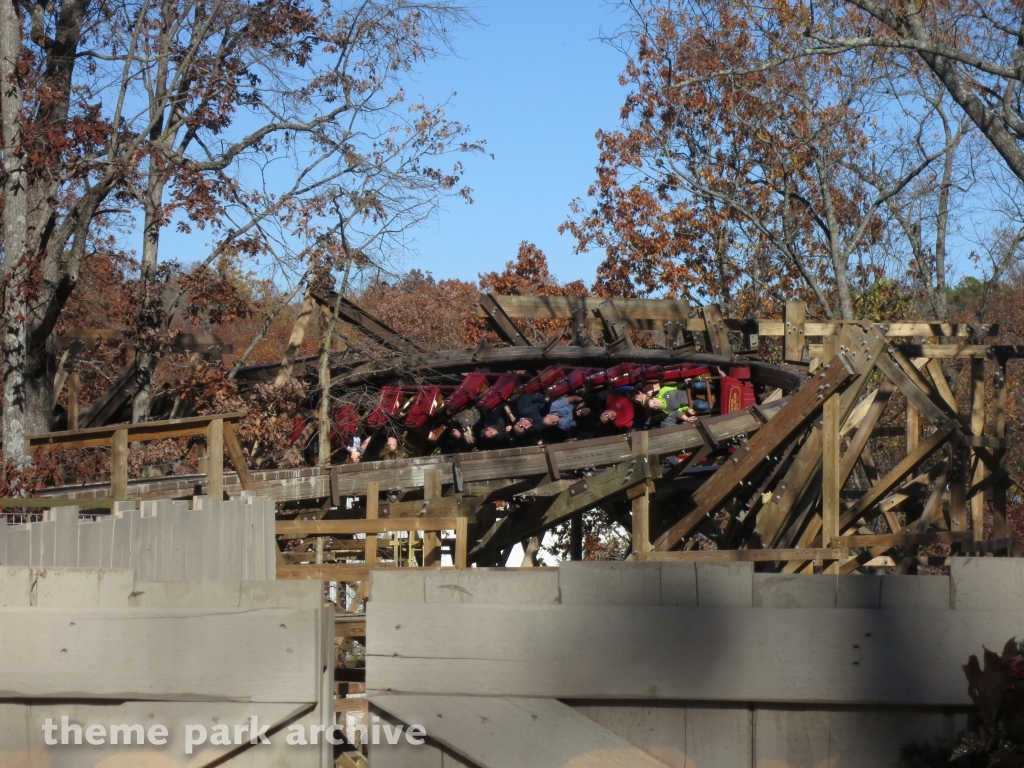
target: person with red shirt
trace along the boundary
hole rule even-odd
[[[629,396],[618,391],[610,391],[607,398],[606,407],[600,417],[601,422],[607,425],[611,425],[620,430],[630,430],[633,426],[635,415],[634,403]]]

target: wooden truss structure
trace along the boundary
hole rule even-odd
[[[632,559],[753,562],[791,573],[821,569],[842,573],[887,563],[905,569],[930,560],[917,554],[920,545],[949,544],[951,554],[1023,553],[1006,518],[1007,492],[1015,483],[1006,470],[1006,364],[1024,350],[994,343],[999,328],[927,321],[883,323],[809,320],[803,302],[789,302],[784,319],[727,319],[716,305],[691,308],[685,301],[482,295],[477,310],[505,345],[428,353],[349,301],[342,302],[343,320],[389,350],[388,356],[351,360],[332,371],[332,386],[382,386],[399,375],[452,376],[477,371],[535,371],[555,363],[599,368],[625,362],[662,366],[681,362],[748,367],[761,394],[758,405],[670,427],[561,443],[294,470],[248,471],[231,426],[240,415],[74,431],[33,437],[30,444],[125,446],[127,441],[196,432],[206,432],[210,450],[209,477],[187,476],[128,481],[118,461],[113,483],[49,489],[44,496],[68,500],[188,498],[199,488],[215,495],[250,490],[277,502],[283,517],[277,527],[283,550],[278,576],[364,583],[370,570],[401,565],[439,565],[446,550],[454,567],[505,564],[511,548],[598,507],[632,533]],[[878,472],[871,451],[871,439],[892,433],[878,424],[895,401],[906,402],[904,453],[886,473]],[[534,344],[517,320],[562,318],[570,322],[571,344]],[[954,357],[970,360],[970,389],[959,398],[969,406],[962,412],[942,365]],[[294,353],[279,365],[240,370],[240,382],[274,379],[296,363]],[[759,357],[771,338],[780,340],[776,363]],[[336,295],[307,296],[313,304],[337,306]],[[223,473],[220,445],[227,450],[236,472]],[[577,556],[581,526],[572,525]]]

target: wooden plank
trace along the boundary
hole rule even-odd
[[[793,300],[787,302],[785,311],[784,354],[784,360],[791,362],[802,362],[804,358],[804,351],[806,343],[805,331],[806,305],[805,301]],[[765,335],[766,329],[762,328],[760,334]]]
[[[636,555],[636,559],[643,561],[660,562],[683,562],[712,563],[747,562],[776,562],[822,560],[838,560],[849,555],[843,548],[833,548],[716,550],[670,551],[654,551]]]
[[[366,520],[374,520],[378,519],[379,500],[380,491],[378,482],[370,482],[367,484],[366,499]],[[364,561],[370,564],[377,562],[377,546],[378,542],[376,533],[367,533],[366,538]]]
[[[822,446],[823,450],[822,465],[822,542],[825,547],[832,546],[833,539],[840,534],[839,526],[840,504],[839,494],[843,484],[840,475],[840,424],[842,416],[840,398],[832,397],[826,400],[822,407]],[[836,358],[840,352],[840,338],[836,336],[827,336],[824,341],[824,356],[827,360]]]
[[[372,696],[382,692],[432,694],[441,680],[452,695],[705,701],[770,702],[799,704],[961,706],[971,705],[960,665],[981,647],[997,647],[1019,631],[1019,612],[1008,610],[974,611],[805,608],[797,610],[647,606],[537,606],[372,604],[368,616],[367,692]],[[880,599],[880,579],[862,576],[836,580],[873,587],[875,607]],[[771,638],[771,664],[765,664],[765,638]],[[928,675],[908,660],[927,659]],[[573,664],[565,664],[567,649],[572,650]]]
[[[237,430],[235,422],[222,420],[223,426],[223,442],[242,489],[246,491],[256,491],[256,484],[248,467],[243,449],[237,437]]]
[[[456,517],[437,517],[435,518],[403,518],[395,519],[385,518],[373,520],[312,520],[278,521],[276,525],[276,535],[291,538],[301,538],[311,536],[334,535],[351,535],[361,533],[372,533],[376,534],[413,531],[431,531],[456,530]]]
[[[224,453],[224,419],[214,418],[210,422],[206,429],[207,449],[207,494],[215,498],[222,498],[224,490],[223,465]]]
[[[114,500],[127,500],[128,496],[128,431],[124,429],[113,430],[111,446],[111,495]]]
[[[456,494],[452,496],[445,496],[437,498],[389,503],[379,503],[379,515],[394,519],[409,517],[456,517],[461,513],[463,506],[463,494]],[[369,495],[369,483],[366,490]]]
[[[632,526],[632,552],[646,552],[651,550],[650,531],[650,490],[647,484],[643,484],[643,492],[633,498],[631,504]],[[631,436],[631,449],[634,456],[649,456],[649,434],[645,431],[636,431]]]
[[[985,345],[977,345],[965,344],[961,345],[949,344],[911,344],[898,346],[901,352],[909,357],[921,357],[933,359],[980,358],[984,358],[989,356],[993,347]]]
[[[654,549],[667,550],[672,548],[724,502],[739,487],[739,483],[750,477],[772,453],[806,427],[821,409],[824,401],[838,394],[853,382],[860,372],[844,354],[831,359],[826,370],[796,393],[770,422],[752,436],[749,442],[707,481],[693,496],[696,508],[654,541]]]
[[[520,330],[502,307],[491,294],[480,294],[477,310],[482,312],[482,316],[487,318],[492,328],[503,341],[514,346],[532,346],[531,342],[525,338]]]
[[[927,533],[863,534],[841,536],[837,537],[836,542],[838,547],[884,547],[888,548],[958,542],[971,540],[971,533],[966,531],[939,531]]]
[[[0,698],[199,700],[254,702],[318,702],[316,639],[319,630],[319,611],[291,609],[182,611],[136,608],[116,611],[33,608],[1,608],[0,644],[5,650],[4,674],[0,678]],[[210,647],[230,649],[229,653],[209,654]]]
[[[522,768],[525,764],[535,768],[614,768],[618,766],[641,768],[668,768],[665,764],[561,702],[545,698],[512,698],[423,695],[419,696],[371,696],[372,703],[405,723],[414,724],[428,723],[430,737],[465,757],[480,768]]]
[[[914,470],[934,454],[947,440],[953,431],[952,427],[946,427],[935,432],[912,453],[906,457],[892,470],[859,499],[853,507],[840,517],[840,527],[845,528],[854,523],[906,478]]]

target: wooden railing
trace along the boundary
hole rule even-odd
[[[412,537],[417,532],[428,534],[439,534],[444,531],[455,531],[455,543],[452,555],[454,569],[465,569],[467,564],[468,542],[468,517],[424,517],[419,518],[279,521],[276,526],[277,536],[295,539],[362,535],[366,536],[364,559],[360,562],[278,565],[277,574],[278,579],[317,579],[323,581],[353,582],[366,580],[371,570],[399,567],[396,561],[379,561],[376,556],[380,547],[378,539],[379,534],[407,533]],[[424,544],[424,557],[429,558],[429,544]]]
[[[224,450],[228,453],[243,489],[252,490],[255,485],[246,463],[243,451],[235,433],[238,422],[246,415],[242,412],[131,424],[120,424],[94,428],[30,435],[25,439],[28,453],[50,445],[76,449],[111,446],[111,495],[113,500],[126,500],[128,479],[128,443],[202,435],[206,438],[207,447],[206,470],[208,481],[206,494],[219,498],[223,495]]]

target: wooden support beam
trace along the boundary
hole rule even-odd
[[[634,553],[651,551],[650,530],[650,491],[647,484],[644,484],[642,493],[635,496],[631,501],[632,524],[632,549]],[[649,453],[649,437],[647,431],[636,431],[631,436],[630,442],[632,455],[646,457]]]
[[[959,424],[946,411],[945,407],[939,405],[931,398],[931,387],[917,369],[902,353],[890,347],[887,354],[880,357],[877,363],[878,367],[915,407],[927,425],[940,429]]]
[[[993,432],[997,440],[1005,441],[1007,420],[1006,395],[1006,360],[1000,357],[994,357],[993,389]],[[993,530],[993,539],[1010,538],[1012,531],[1007,520],[1007,486],[1005,480],[997,477],[992,492]],[[993,451],[994,457],[1001,467],[1003,464],[1006,451],[1004,446]],[[1020,549],[1018,544],[1016,549]]]
[[[69,430],[77,430],[79,422],[79,405],[80,383],[80,374],[78,370],[72,370],[68,375],[67,383],[68,391],[67,426]]]
[[[378,519],[379,498],[380,492],[379,484],[375,482],[369,482],[367,485],[366,498],[366,520],[374,520]],[[367,533],[365,546],[364,559],[367,564],[372,564],[377,562],[377,546],[378,542],[376,533]]]
[[[128,496],[127,490],[128,480],[128,429],[118,429],[113,432],[111,444],[112,448],[111,457],[111,495],[114,500],[127,500]]]
[[[981,358],[971,359],[971,431],[974,436],[983,436],[985,428],[985,360]],[[970,498],[971,524],[974,542],[984,540],[984,494],[976,494]],[[979,459],[976,463],[970,483],[974,485],[984,481],[986,474],[985,463]]]
[[[957,408],[957,404],[955,396],[950,388],[942,367],[942,363],[938,360],[932,359],[926,365],[926,369],[931,379],[935,391],[951,412],[956,412]]]
[[[455,545],[453,555],[453,563],[455,568],[460,570],[468,568],[468,518],[459,516],[456,520],[456,530]]]
[[[126,431],[129,442],[140,442],[161,439],[184,437],[205,433],[212,420],[238,421],[245,416],[245,412],[228,413],[162,421],[143,422],[69,431],[54,432],[30,435],[26,437],[26,448],[30,453],[43,446],[57,445],[68,448],[86,448],[110,445],[115,433],[122,430]]]
[[[784,360],[788,362],[802,362],[804,357],[804,351],[806,343],[805,331],[806,311],[806,302],[794,300],[787,302],[785,311]]]
[[[629,330],[618,311],[614,301],[608,300],[594,309],[594,313],[602,321],[606,347],[616,351],[635,348],[629,334]]]
[[[966,531],[968,526],[967,492],[970,469],[969,451],[956,433],[950,443],[950,468],[949,472],[950,500],[949,512],[950,520],[950,530],[955,531]]]
[[[805,440],[792,464],[776,487],[774,497],[759,511],[756,523],[756,531],[765,547],[779,546],[787,520],[801,508],[801,501],[814,485],[822,459],[822,439],[820,429],[815,427]],[[888,341],[878,328],[872,327],[866,332],[858,326],[850,324],[844,327],[839,344],[848,350],[861,373],[860,378],[841,395],[841,422],[845,423],[852,415],[863,392],[872,376],[876,362],[883,354],[888,345]],[[862,439],[866,446],[866,434]]]
[[[315,536],[336,535],[351,535],[370,532],[378,534],[400,532],[457,530],[457,517],[445,518],[409,518],[395,519],[379,518],[374,520],[358,519],[330,520],[311,520],[277,521],[275,527],[276,535],[292,539],[296,539]]]
[[[946,427],[937,431],[921,444],[916,451],[906,457],[891,471],[857,501],[853,507],[840,517],[840,528],[846,528],[863,516],[885,496],[903,481],[907,476],[935,453],[949,438],[950,434],[954,431],[952,427]]]
[[[968,531],[939,531],[927,533],[904,533],[876,535],[872,534],[861,534],[836,537],[836,547],[867,547],[871,548],[882,547],[888,548],[899,547],[970,541],[972,534]]]
[[[439,534],[432,531],[423,531],[423,567],[429,567],[441,564],[441,547]],[[431,501],[442,497],[441,477],[439,469],[434,468],[424,471],[424,500]]]
[[[211,420],[206,430],[207,454],[207,494],[215,499],[222,499],[224,487],[223,469],[224,449],[224,419],[215,418]]]
[[[876,391],[873,401],[853,438],[843,458],[840,470],[840,487],[844,487],[855,469],[857,461],[861,459],[870,439],[875,426],[881,417],[895,389],[894,385],[886,381]]]
[[[244,452],[237,436],[237,429],[235,421],[223,421],[223,439],[224,445],[243,490],[248,491],[256,490],[256,484],[248,467]]]
[[[281,580],[306,580],[329,581],[348,583],[365,582],[369,579],[370,572],[374,570],[385,570],[397,567],[394,562],[379,562],[371,565],[366,563],[287,565],[278,564],[276,568],[276,579]]]
[[[823,561],[838,560],[849,555],[847,550],[839,548],[798,548],[791,549],[708,550],[672,551],[653,551],[645,553],[639,553],[635,556],[636,560],[656,562],[708,562],[712,563],[735,562],[774,562],[803,561]]]
[[[973,336],[976,329],[972,324],[920,321],[875,323],[871,320],[828,320],[805,322],[806,336],[812,337],[838,334],[847,325],[877,325],[890,337],[961,338]],[[617,298],[616,303],[622,316],[633,330],[660,330],[664,321],[682,322],[687,332],[702,332],[706,330],[703,318],[688,318],[689,307],[684,300],[660,299],[637,299]],[[494,295],[495,299],[511,318],[570,318],[575,310],[590,312],[606,299],[599,297],[538,296],[516,296]],[[786,335],[785,322],[775,319],[756,319],[760,336],[777,337]],[[731,330],[740,330],[746,320],[726,320],[726,326]],[[987,331],[989,337],[998,336],[999,325],[990,325]],[[486,317],[486,312],[478,306],[477,317]]]
[[[906,449],[907,453],[911,453],[918,447],[920,440],[920,415],[918,410],[913,404],[908,402],[906,412]]]
[[[839,355],[831,360],[821,374],[810,381],[788,401],[773,419],[754,434],[747,445],[733,456],[693,496],[696,508],[658,538],[654,545],[654,549],[669,550],[720,507],[763,463],[773,451],[780,450],[815,418],[826,400],[837,395],[849,386],[860,373],[851,360],[844,355]]]
[[[842,485],[840,481],[840,440],[841,402],[839,397],[830,397],[824,403],[822,409],[822,444],[823,450],[822,469],[823,473],[822,486],[823,546],[832,546],[832,542],[839,533],[840,500],[839,495]],[[840,352],[839,336],[828,336],[824,342],[825,359],[838,359]]]
[[[415,500],[391,503],[387,502],[380,504],[379,509],[380,516],[395,519],[414,517],[451,517],[463,515],[463,494],[457,494],[450,496],[436,497],[431,499]]]
[[[572,344],[576,346],[587,346],[590,342],[587,328],[588,316],[589,312],[585,309],[574,309],[572,312]]]
[[[384,346],[405,354],[411,354],[424,351],[420,345],[403,336],[379,319],[369,314],[355,303],[343,297],[339,303],[336,291],[311,291],[310,296],[318,303],[332,314],[337,307],[337,318],[357,328],[362,332]]]
[[[556,496],[546,499],[542,498],[513,515],[498,520],[469,554],[475,556],[484,551],[499,550],[519,542],[569,518],[577,512],[584,511],[660,474],[657,464],[653,466],[648,456],[637,456],[576,483]]]
[[[117,379],[111,383],[97,401],[92,404],[86,412],[79,414],[79,428],[91,428],[103,426],[125,407],[134,393],[135,381],[137,370],[136,362],[133,360]]]
[[[1007,345],[978,345],[966,344],[962,345],[946,344],[926,344],[912,345],[901,345],[897,348],[908,357],[918,357],[944,359],[969,358],[986,358],[995,353],[1000,349],[1008,349],[1010,357],[1019,357],[1024,356],[1024,347]]]
[[[481,294],[477,305],[484,313],[492,328],[502,340],[514,346],[532,346],[502,307],[491,294]]]
[[[706,333],[712,354],[731,359],[735,359],[720,307],[716,304],[710,304],[701,308],[701,313],[705,321]]]

